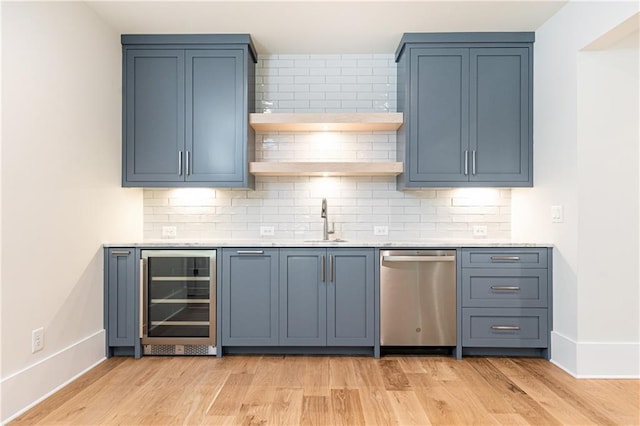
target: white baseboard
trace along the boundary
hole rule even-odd
[[[1,389],[2,424],[5,424],[34,406],[100,363],[105,360],[105,330],[101,330],[41,360],[34,364],[3,379],[0,383]]]
[[[556,332],[551,332],[551,340],[552,354],[551,361],[570,374],[578,378],[640,379],[640,343],[618,342],[577,342]]]

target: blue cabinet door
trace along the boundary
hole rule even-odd
[[[257,250],[253,249],[224,249],[222,253],[222,346],[278,346],[278,249]]]
[[[245,88],[243,77],[246,73],[244,65],[244,52],[240,49],[230,50],[186,50],[186,120],[185,177],[186,181],[196,181],[226,184],[230,186],[241,186],[245,177],[246,163],[245,150],[246,128],[244,124],[247,114],[244,100]]]
[[[130,348],[133,355],[133,349],[136,345],[137,330],[138,324],[137,317],[139,310],[136,288],[135,257],[134,250],[130,248],[111,248],[106,250],[105,263],[106,275],[105,324],[107,331],[107,342],[109,347]]]
[[[325,249],[293,249],[280,251],[280,346],[325,346],[327,339],[326,323],[327,307],[327,275],[326,270],[327,258]]]
[[[531,154],[532,146],[530,142],[529,61],[527,48],[475,48],[470,50],[470,62],[471,66],[470,79],[470,149],[472,153],[470,181],[479,182],[506,182],[512,185],[530,182]]]
[[[327,346],[374,346],[374,255],[373,249],[334,249],[328,251],[329,266],[327,296]]]
[[[468,149],[469,135],[468,136],[469,56],[468,49],[456,48],[411,48],[409,110],[407,125],[409,133],[409,149],[405,160],[408,164],[409,181],[413,183],[426,182],[461,182],[469,180],[465,171],[465,155]]]
[[[123,149],[125,153],[124,182],[170,182],[183,181],[184,129],[184,51],[180,50],[149,49],[134,49],[126,51],[126,69],[124,85],[124,129],[125,133]]]

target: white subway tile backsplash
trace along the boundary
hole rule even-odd
[[[163,226],[176,226],[178,238],[237,240],[300,240],[321,238],[323,225],[320,215],[321,198],[327,197],[329,206],[329,222],[335,222],[336,236],[347,240],[408,241],[431,239],[471,239],[473,225],[487,225],[488,239],[509,240],[511,233],[511,189],[430,189],[397,191],[395,177],[257,177],[255,190],[219,189],[186,190],[176,189],[144,189],[144,238],[161,238]],[[343,55],[260,55],[256,70],[256,112],[396,112],[396,66],[393,54]],[[353,161],[396,161],[396,132],[282,132],[256,133],[256,158],[261,161],[315,161],[330,160]],[[382,224],[389,227],[389,236],[374,236],[373,227]],[[260,237],[259,228],[266,225],[274,227],[276,236]]]

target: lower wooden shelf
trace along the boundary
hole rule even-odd
[[[249,172],[256,176],[396,176],[403,171],[403,162],[305,162],[253,162],[249,163]]]

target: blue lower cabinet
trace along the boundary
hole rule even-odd
[[[222,344],[228,346],[278,346],[278,249],[223,249],[222,254]]]
[[[106,356],[140,356],[139,333],[139,297],[137,289],[135,248],[125,247],[123,248],[109,248],[104,250],[105,279],[104,318],[106,333]]]
[[[552,306],[551,302],[552,288],[552,248],[469,248],[462,249],[461,286],[461,338],[463,354],[510,355],[540,355],[549,358],[550,334],[552,323]]]
[[[292,249],[280,251],[280,346],[339,346],[343,347],[366,346],[374,346],[374,294],[374,249]]]

